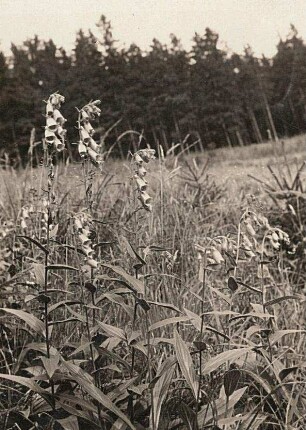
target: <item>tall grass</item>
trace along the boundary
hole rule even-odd
[[[305,371],[305,175],[303,167],[296,168],[281,151],[267,174],[237,185],[221,180],[226,171],[217,174],[215,155],[206,163],[201,155],[165,154],[160,149],[154,161],[152,151],[140,145],[125,162],[108,160],[101,166],[101,153],[90,162],[90,156],[69,165],[53,165],[52,158],[44,165],[18,172],[9,169],[1,172],[1,291],[0,420],[2,429],[173,429],[262,429],[302,429],[306,426]],[[79,130],[84,124],[79,113]],[[248,159],[242,166],[248,173]],[[100,148],[92,143],[97,154]]]

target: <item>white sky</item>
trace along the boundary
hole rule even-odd
[[[143,49],[148,48],[154,36],[164,43],[169,43],[169,34],[173,33],[180,38],[185,48],[189,49],[194,32],[203,34],[207,26],[219,33],[221,42],[226,42],[229,48],[240,54],[246,44],[250,44],[257,55],[264,54],[271,57],[276,51],[276,45],[280,36],[284,37],[288,34],[291,22],[296,26],[301,36],[306,40],[306,0],[0,0],[0,49],[9,55],[11,41],[18,45],[35,34],[45,40],[52,38],[57,46],[62,46],[69,51],[73,48],[76,32],[81,28],[85,30],[90,28],[96,33],[95,25],[103,13],[111,21],[113,28],[113,35],[123,46],[134,42]]]

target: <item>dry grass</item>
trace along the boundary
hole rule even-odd
[[[17,422],[20,428],[62,429],[200,429],[251,430],[302,429],[306,426],[305,369],[305,172],[297,173],[305,155],[302,136],[279,144],[266,144],[243,148],[215,150],[208,153],[162,158],[149,162],[147,177],[153,208],[151,213],[140,206],[130,162],[107,160],[101,173],[85,162],[56,168],[52,188],[56,200],[49,202],[51,218],[47,223],[48,237],[43,230],[43,207],[48,172],[44,166],[19,172],[2,170],[0,199],[2,228],[1,257],[2,301],[4,310],[1,315],[1,383],[0,390],[1,428],[8,430]],[[74,218],[82,212],[86,214],[96,266],[89,266]],[[23,208],[35,207],[22,228]],[[289,246],[282,231],[288,233],[292,242]],[[40,249],[32,238],[44,246]],[[272,165],[273,176],[267,165]]]

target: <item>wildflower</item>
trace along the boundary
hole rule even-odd
[[[51,94],[46,104],[46,120],[45,135],[45,139],[48,144],[53,144],[56,151],[59,152],[63,151],[65,147],[65,142],[66,131],[63,126],[66,120],[61,113],[59,109],[61,105],[65,100],[63,96],[57,93],[53,93],[55,94]]]
[[[81,212],[75,216],[74,221],[75,227],[77,231],[79,240],[81,243],[81,248],[86,257],[85,256],[85,261],[90,267],[94,268],[98,268],[98,262],[95,260],[94,255],[95,254],[92,241],[95,235],[93,233],[91,216],[85,212]]]
[[[82,158],[88,157],[93,164],[100,166],[103,161],[102,155],[100,153],[101,147],[92,137],[95,131],[90,122],[90,120],[94,120],[96,116],[100,116],[101,110],[96,106],[100,103],[100,99],[86,104],[79,112],[78,126],[79,130],[79,134],[80,140],[78,146],[78,150],[81,157]]]
[[[144,209],[150,212],[152,211],[151,197],[146,191],[148,187],[148,183],[144,178],[146,175],[146,170],[143,166],[144,161],[146,163],[155,158],[154,154],[156,150],[147,148],[147,149],[138,150],[134,155],[133,153],[134,171],[135,173],[133,177],[136,183],[138,192],[139,193],[138,197]]]

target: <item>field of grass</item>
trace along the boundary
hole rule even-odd
[[[46,165],[21,171],[2,169],[0,181],[0,276],[1,284],[0,343],[0,429],[112,430],[143,429],[302,430],[306,427],[305,352],[306,236],[305,135],[287,141],[200,153],[154,157],[145,149],[132,154],[125,162],[107,159],[100,170],[85,158],[79,162],[53,166],[49,156]]]

